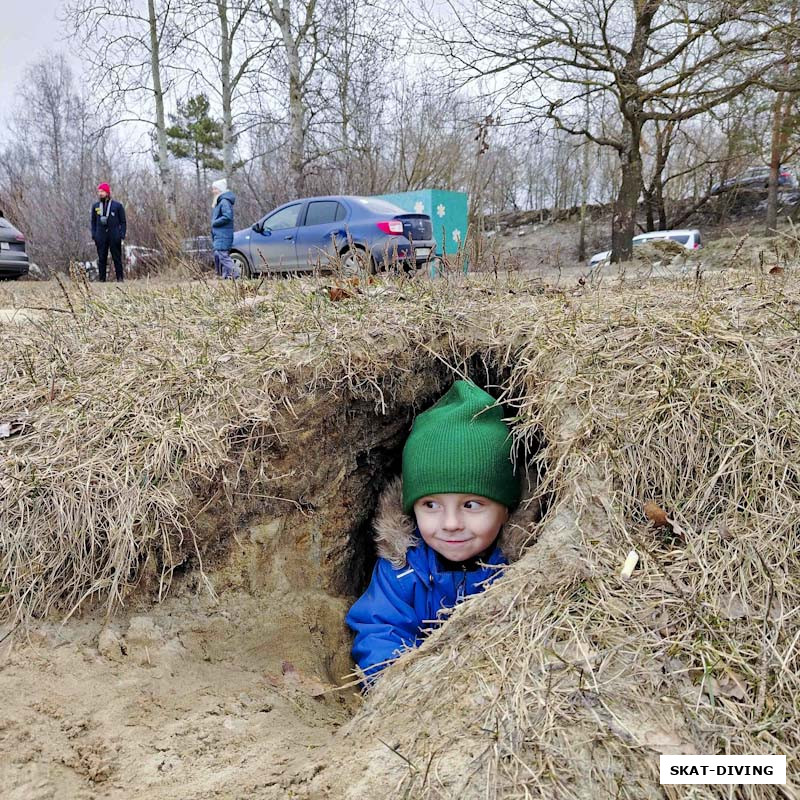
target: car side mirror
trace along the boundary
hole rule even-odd
[[[262,231],[262,226],[260,222],[255,222],[251,227],[252,230],[256,232],[261,233]]]

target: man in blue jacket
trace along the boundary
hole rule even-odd
[[[110,249],[114,265],[117,282],[123,281],[122,247],[126,236],[126,218],[124,206],[120,202],[111,199],[111,190],[108,183],[100,183],[97,188],[98,196],[98,201],[92,205],[91,216],[91,233],[97,249],[99,281],[106,282],[108,253]]]
[[[225,178],[212,182],[211,189],[214,198],[211,217],[212,243],[214,253],[215,271],[220,278],[233,278],[239,276],[239,271],[230,256],[234,233],[234,211],[235,195],[227,189],[227,182]]]

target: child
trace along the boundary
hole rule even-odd
[[[419,645],[423,637],[423,629],[433,623],[443,609],[449,609],[468,596],[482,591],[486,583],[497,577],[507,560],[502,548],[500,532],[521,495],[511,460],[511,440],[501,409],[487,393],[466,381],[457,381],[435,405],[416,418],[402,454],[402,494],[398,485],[381,499],[375,527],[379,555],[369,587],[351,608],[346,621],[355,634],[353,658],[368,680],[405,649]]]

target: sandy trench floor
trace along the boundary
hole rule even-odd
[[[140,797],[153,798],[284,798],[295,796],[294,787],[322,768],[314,757],[360,703],[353,689],[333,693],[317,657],[320,651],[308,638],[314,631],[300,617],[314,615],[315,597],[309,600],[293,619],[264,607],[264,602],[243,592],[230,592],[214,604],[203,591],[181,595],[146,611],[115,615],[106,627],[102,615],[65,623],[43,623],[24,634],[0,627],[0,705],[0,795],[7,800],[31,800]]]

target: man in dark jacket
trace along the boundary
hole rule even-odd
[[[100,183],[97,188],[99,200],[93,204],[91,212],[91,228],[92,238],[97,246],[99,280],[105,283],[109,248],[114,264],[116,279],[119,283],[123,279],[122,247],[126,234],[126,218],[124,206],[116,200],[112,200],[110,187],[108,183]]]
[[[227,189],[227,179],[221,179],[211,183],[211,188],[213,199],[211,218],[211,226],[216,274],[222,278],[233,278],[240,277],[240,272],[234,263],[230,255],[234,234],[234,211],[235,195]]]

